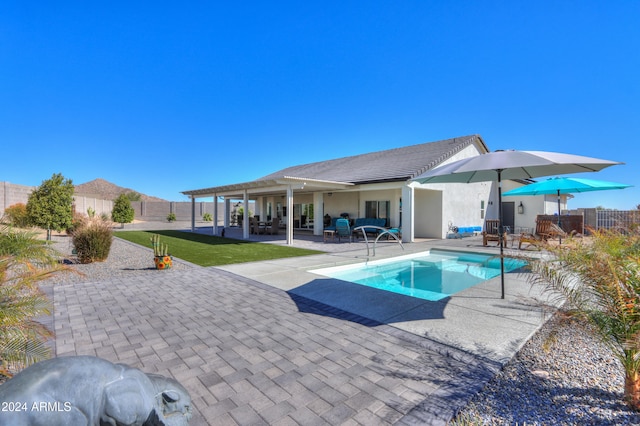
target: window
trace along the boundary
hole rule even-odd
[[[386,220],[385,226],[390,226],[390,201],[365,201],[365,218],[377,218]]]
[[[294,213],[293,218],[294,224],[294,228],[311,228],[313,224],[314,214],[314,208],[313,204],[294,204]]]

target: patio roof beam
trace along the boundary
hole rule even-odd
[[[354,184],[347,182],[341,182],[285,176],[279,179],[259,180],[248,182],[194,190],[181,192],[186,195],[200,197],[205,197],[217,195],[234,195],[243,194],[244,189],[256,193],[263,191],[278,190],[283,192],[287,191],[288,185],[293,185],[294,189],[297,184],[304,184],[304,186],[313,187],[313,188],[330,190],[345,189]]]

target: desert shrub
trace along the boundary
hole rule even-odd
[[[28,217],[27,212],[26,205],[22,203],[18,203],[5,208],[5,216],[9,224],[19,228],[24,228],[28,226]]]
[[[113,239],[112,222],[105,221],[99,217],[85,218],[77,226],[72,235],[72,242],[77,254],[80,263],[88,263],[104,261],[108,257]]]
[[[202,217],[203,221],[209,222],[213,220],[212,215],[210,213],[206,212],[207,213],[204,213]]]
[[[176,217],[175,213],[169,213],[167,216],[167,221],[172,222],[172,221],[176,221],[177,217]]]
[[[131,205],[130,199],[124,194],[120,194],[114,201],[114,205],[111,214],[113,221],[123,224],[133,222],[135,215],[135,211]]]

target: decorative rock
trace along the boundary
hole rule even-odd
[[[542,379],[549,379],[550,375],[550,373],[546,371],[542,370],[533,370],[532,369],[531,374]]]
[[[466,423],[462,420],[459,424],[501,425],[505,424],[558,425],[640,425],[640,414],[633,411],[623,400],[624,376],[622,367],[609,348],[596,338],[588,326],[578,321],[568,320],[559,314],[548,321],[521,349],[499,374],[488,383],[484,390],[475,396],[459,414],[459,419],[477,419],[479,423]]]

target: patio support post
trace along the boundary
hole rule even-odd
[[[414,242],[414,202],[415,190],[413,186],[407,186],[402,187],[402,243]]]
[[[319,192],[314,192],[313,196],[314,216],[314,222],[313,235],[323,235],[323,220],[324,212],[323,193],[318,191]]]
[[[286,232],[286,245],[293,245],[293,190],[292,185],[288,185],[287,188],[286,200],[287,214],[286,219],[287,217]]]
[[[249,202],[248,193],[246,188],[243,193],[243,227],[242,225],[243,231],[243,239],[249,239],[250,235],[249,233],[250,229],[250,221]]]
[[[231,205],[231,201],[229,198],[225,198],[224,201],[225,205],[224,210],[224,227],[226,228],[230,226],[230,219]]]
[[[214,219],[213,226],[213,235],[218,235],[218,199],[217,195],[214,194],[213,199],[213,221]]]
[[[257,205],[259,201],[259,203],[261,207],[260,212],[260,216],[261,220],[266,221],[271,219],[267,217],[268,213],[267,205],[268,201],[267,197],[262,196],[264,197],[260,197],[256,203]]]
[[[191,196],[191,232],[195,232],[195,196]]]

